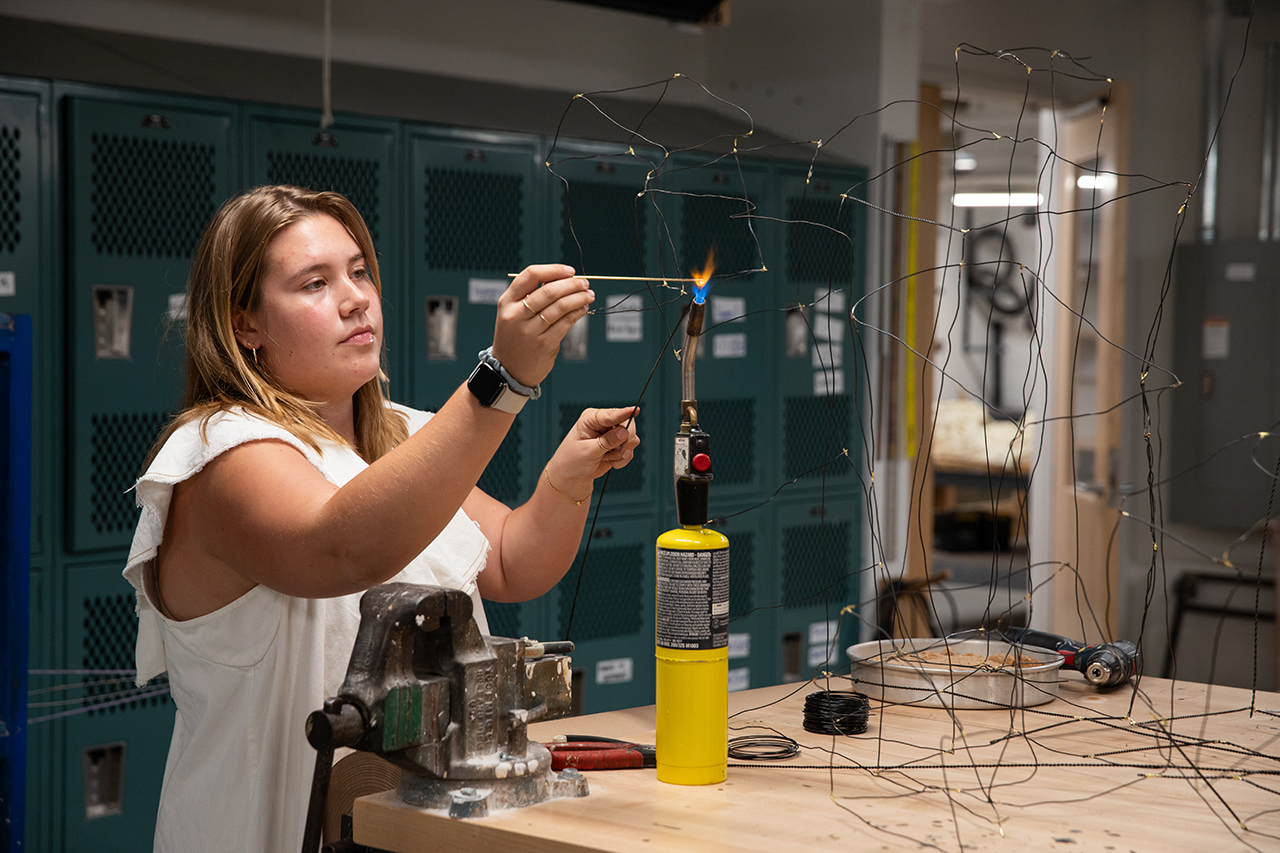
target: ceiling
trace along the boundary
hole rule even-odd
[[[659,17],[674,21],[690,23],[718,22],[722,16],[727,17],[728,0],[562,0],[562,2],[573,2],[586,5]]]

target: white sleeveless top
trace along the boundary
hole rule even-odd
[[[192,476],[220,454],[240,444],[263,439],[279,440],[297,448],[326,479],[340,487],[368,466],[350,447],[322,440],[320,454],[281,427],[237,409],[209,416],[202,439],[200,422],[188,423],[173,433],[135,488],[142,513],[123,575],[136,588],[139,625],[136,654],[139,686],[167,670],[177,715],[164,777],[155,838],[156,851],[261,851],[267,853],[300,849],[316,752],[305,740],[304,719],[340,689],[359,624],[359,594],[327,599],[296,598],[259,585],[219,610],[187,621],[173,621],[162,615],[154,585],[153,561],[162,538],[174,485]],[[391,581],[439,585],[470,593],[481,634],[489,633],[475,581],[485,565],[489,544],[477,525],[459,510],[439,536]],[[411,434],[428,422],[430,414],[396,406],[407,417]]]

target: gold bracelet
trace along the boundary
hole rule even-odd
[[[544,468],[544,476],[549,487],[558,495],[566,500],[574,503],[575,505],[580,506],[586,501],[590,499],[590,494],[585,498],[581,500],[576,500],[559,491],[552,483],[549,476],[549,463]]]

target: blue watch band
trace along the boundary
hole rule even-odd
[[[478,357],[480,361],[485,363],[496,369],[512,390],[533,400],[538,399],[541,395],[540,385],[531,388],[520,383],[512,377],[499,361],[494,357],[491,346],[479,352]]]

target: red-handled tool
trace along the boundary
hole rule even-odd
[[[582,770],[605,770],[656,767],[656,751],[654,745],[643,745],[614,739],[582,735],[566,735],[563,740],[544,744],[551,753],[552,769],[556,771],[571,768]]]

